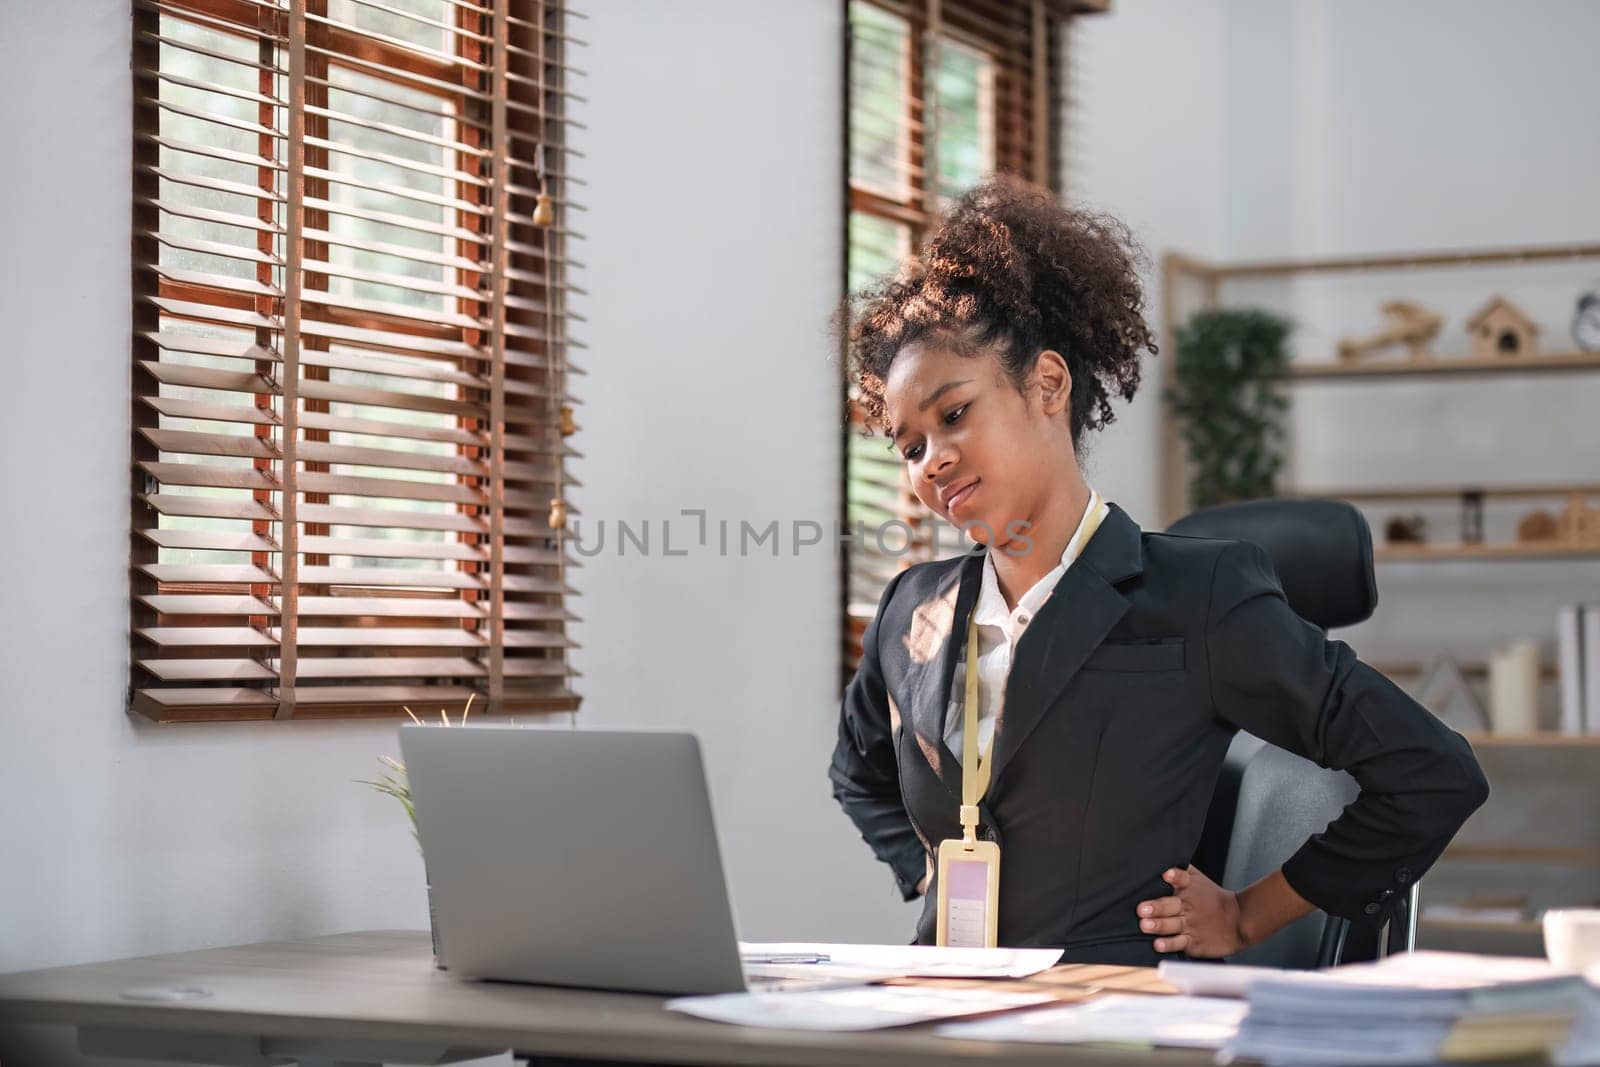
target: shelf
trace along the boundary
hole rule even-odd
[[[1453,560],[1531,560],[1600,558],[1600,544],[1581,544],[1529,542],[1529,543],[1421,545],[1386,545],[1374,547],[1375,562],[1429,562]]]
[[[1600,495],[1600,485],[1547,484],[1507,485],[1417,486],[1280,490],[1279,496],[1289,498],[1337,499],[1348,501],[1405,501],[1438,500],[1459,501],[1465,494],[1474,493],[1490,498],[1554,499],[1576,494],[1582,496]]]
[[[1225,305],[1223,291],[1232,280],[1286,278],[1304,274],[1349,274],[1424,271],[1566,263],[1600,259],[1600,242],[1592,240],[1559,244],[1451,249],[1397,250],[1368,254],[1276,258],[1217,263],[1178,252],[1168,252],[1162,259],[1162,309],[1158,333],[1167,340],[1176,337],[1194,302],[1210,310]],[[1280,380],[1286,386],[1309,382],[1376,382],[1407,378],[1426,380],[1436,375],[1493,379],[1496,375],[1549,373],[1570,374],[1600,370],[1600,352],[1557,352],[1520,358],[1474,358],[1461,353],[1444,354],[1420,363],[1394,356],[1351,361],[1337,361],[1331,351],[1322,359],[1291,363]],[[1164,526],[1187,514],[1188,468],[1179,421],[1165,408],[1160,429],[1159,514]],[[1163,391],[1176,385],[1176,363],[1162,359],[1159,363]],[[1553,344],[1564,344],[1553,331],[1545,336]]]
[[[1497,248],[1421,251],[1370,255],[1292,258],[1224,263],[1212,263],[1177,253],[1169,253],[1167,257],[1171,269],[1219,281],[1237,278],[1255,278],[1306,273],[1330,273],[1475,267],[1503,264],[1512,265],[1600,258],[1600,244],[1582,243],[1565,245],[1544,245]]]
[[[1463,735],[1474,748],[1486,747],[1529,748],[1547,747],[1568,748],[1579,747],[1600,748],[1600,734],[1570,735],[1552,732],[1516,735],[1512,734],[1470,733]]]
[[[1550,847],[1515,845],[1483,845],[1452,843],[1444,851],[1443,858],[1454,860],[1471,860],[1589,866],[1600,865],[1600,848],[1588,847]]]
[[[1421,361],[1359,360],[1337,363],[1324,361],[1291,363],[1283,380],[1288,383],[1303,381],[1347,381],[1380,378],[1414,378],[1436,376],[1472,376],[1512,374],[1600,371],[1600,352],[1570,352],[1511,358],[1439,357]]]
[[[1432,661],[1412,661],[1408,662],[1375,662],[1368,665],[1391,679],[1397,677],[1419,677],[1432,666]],[[1480,662],[1466,662],[1456,661],[1456,665],[1464,677],[1475,679],[1487,679],[1489,671],[1487,664]],[[1558,679],[1558,670],[1554,663],[1541,663],[1540,671],[1542,679],[1553,680]],[[1596,742],[1600,742],[1600,737],[1595,737]]]
[[[1535,920],[1478,919],[1459,916],[1430,916],[1425,908],[1419,919],[1420,923],[1437,929],[1467,932],[1488,932],[1542,936],[1542,922]]]

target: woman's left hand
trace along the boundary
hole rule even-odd
[[[1163,880],[1173,887],[1173,895],[1142,902],[1137,907],[1141,932],[1156,935],[1153,948],[1158,952],[1182,952],[1190,956],[1211,958],[1227,956],[1245,947],[1240,925],[1240,904],[1236,894],[1218,885],[1191,865],[1186,869],[1171,868],[1163,873]]]

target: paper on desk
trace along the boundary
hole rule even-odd
[[[1251,982],[1265,979],[1302,980],[1317,980],[1320,972],[1288,970],[1279,968],[1171,960],[1160,960],[1158,967],[1158,976],[1184,994],[1209,997],[1244,998]]]
[[[1354,986],[1379,986],[1402,990],[1456,990],[1557,978],[1561,974],[1544,960],[1439,951],[1418,951],[1394,955],[1374,963],[1350,964],[1320,971],[1309,971],[1171,960],[1160,961],[1159,976],[1185,994],[1244,998],[1253,982],[1270,981],[1278,986],[1287,983],[1343,989]]]
[[[879,1029],[1042,1004],[1055,999],[1050,992],[1004,992],[981,989],[943,989],[932,987],[876,986],[855,986],[810,991],[741,993],[677,998],[664,1005],[670,1010],[718,1022],[760,1027],[824,1031],[855,1031]]]
[[[1249,1006],[1235,999],[1178,995],[1156,997],[1132,994],[1105,994],[1091,1001],[999,1016],[995,1018],[944,1024],[935,1031],[942,1036],[964,1039],[1053,1043],[1111,1043],[1155,1046],[1218,1049],[1236,1034]]]
[[[1062,949],[1008,949],[946,948],[918,945],[877,945],[813,943],[740,943],[741,959],[748,961],[753,957],[814,954],[828,957],[827,962],[812,964],[776,964],[744,962],[745,974],[754,977],[854,978],[862,983],[894,977],[997,978],[1021,979],[1045,971],[1060,960]]]

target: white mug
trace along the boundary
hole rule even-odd
[[[1543,930],[1546,955],[1553,966],[1562,971],[1580,972],[1600,964],[1600,908],[1563,908],[1547,910],[1543,917]]]

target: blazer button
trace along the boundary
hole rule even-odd
[[[983,829],[983,839],[992,842],[995,840],[995,832],[992,826],[985,826]]]
[[[1378,914],[1381,909],[1379,904],[1375,902],[1369,902],[1363,909],[1365,915],[1374,916]]]
[[[1396,882],[1402,885],[1407,885],[1411,881],[1412,873],[1409,867],[1402,866],[1396,870],[1395,875]]]

